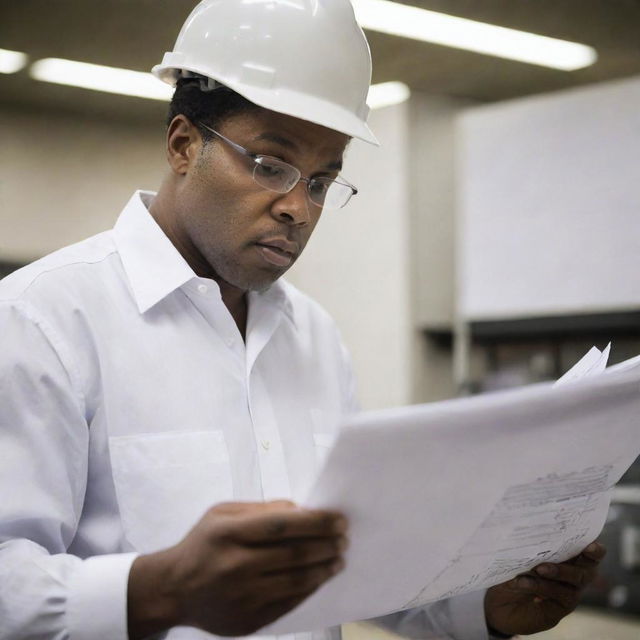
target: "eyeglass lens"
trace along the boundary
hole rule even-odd
[[[275,158],[256,157],[253,173],[253,178],[260,186],[278,193],[286,193],[292,189],[301,178],[300,173],[296,168]],[[320,177],[308,180],[308,191],[310,199],[317,205],[329,209],[340,209],[346,204],[353,194],[351,187],[339,183],[329,178]]]

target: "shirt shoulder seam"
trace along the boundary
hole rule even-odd
[[[103,262],[113,255],[118,253],[118,249],[115,248],[105,255],[95,260],[79,260],[55,266],[49,269],[43,270],[36,274],[15,299],[20,299],[41,277],[62,269],[79,265],[93,265]]]
[[[17,310],[36,327],[53,350],[68,376],[82,415],[86,415],[86,400],[81,388],[80,380],[81,378],[79,368],[73,357],[72,350],[66,348],[65,343],[55,330],[52,325],[43,318],[38,315],[35,308],[25,300],[13,300]],[[62,354],[66,354],[66,359]]]

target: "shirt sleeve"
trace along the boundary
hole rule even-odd
[[[82,559],[66,553],[76,531],[82,508],[86,486],[89,433],[76,372],[56,332],[22,303],[1,301],[0,306],[0,484],[3,488],[0,506],[0,640],[30,639],[83,640],[95,639],[126,640],[126,593],[129,571],[136,554],[108,555]]]
[[[490,637],[487,629],[484,612],[484,590],[480,590],[428,604],[423,606],[382,616],[369,621],[404,637],[425,640],[432,638],[458,640],[488,640]]]

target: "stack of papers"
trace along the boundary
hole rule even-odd
[[[504,582],[542,562],[561,562],[573,556],[598,537],[606,518],[612,488],[640,453],[640,357],[605,370],[609,347],[603,353],[594,348],[558,382],[533,385],[515,390],[429,404],[359,414],[344,425],[304,505],[311,508],[330,508],[344,512],[350,521],[350,547],[346,554],[346,569],[286,616],[264,629],[261,633],[285,633],[315,629],[369,618]]]

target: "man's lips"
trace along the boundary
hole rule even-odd
[[[262,257],[271,264],[281,267],[288,267],[293,261],[299,251],[299,246],[296,242],[291,242],[283,238],[273,238],[271,239],[266,239],[256,243]]]

